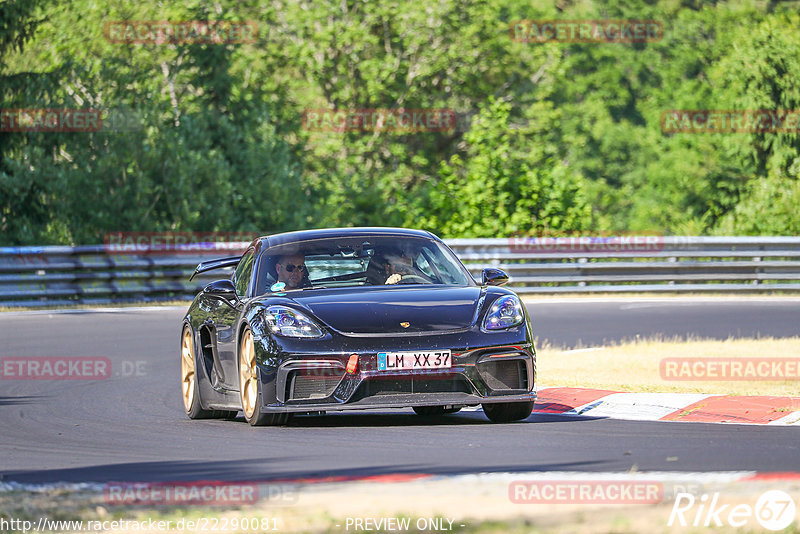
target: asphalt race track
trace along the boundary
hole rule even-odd
[[[69,482],[215,480],[268,480],[341,475],[354,477],[391,473],[461,473],[491,471],[706,471],[800,471],[800,447],[796,428],[686,423],[667,423],[533,416],[523,423],[491,425],[481,412],[464,412],[430,423],[419,418],[410,410],[297,417],[289,427],[250,428],[241,417],[235,421],[190,421],[184,416],[179,389],[179,324],[183,309],[163,309],[60,313],[28,312],[0,314],[0,356],[97,356],[110,358],[113,370],[109,379],[60,381],[0,380],[0,473],[2,480],[32,483]],[[567,347],[596,345],[604,341],[656,334],[724,338],[731,336],[795,336],[800,324],[800,299],[744,299],[608,302],[544,300],[529,303],[538,339]]]

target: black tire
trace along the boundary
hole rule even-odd
[[[528,402],[494,403],[482,405],[485,414],[492,422],[499,423],[505,423],[527,419],[532,413],[534,401]]]
[[[456,413],[461,410],[461,407],[450,408],[446,408],[443,406],[424,406],[420,407],[413,407],[414,412],[419,416],[428,417],[439,416]]]
[[[246,413],[243,412],[245,416],[245,420],[252,426],[280,426],[288,424],[291,419],[292,414],[284,413],[262,413],[259,405],[251,417],[248,417]],[[261,394],[260,389],[260,383],[259,386],[259,398]]]
[[[242,411],[247,422],[252,426],[275,426],[288,424],[291,414],[285,413],[266,413],[262,412],[263,399],[262,386],[255,367],[255,353],[245,355],[245,351],[254,350],[251,328],[244,329],[239,345],[239,353],[238,357],[240,398],[242,402]],[[245,402],[245,393],[253,396],[249,402]],[[242,367],[251,361],[247,369]],[[255,392],[251,393],[251,388],[255,388]]]
[[[182,390],[185,412],[190,419],[204,419],[215,418],[219,412],[214,410],[203,409],[202,404],[199,386],[197,379],[197,361],[193,334],[189,325],[184,325],[181,337],[181,368]]]

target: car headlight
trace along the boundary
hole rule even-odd
[[[324,336],[322,329],[316,323],[299,311],[283,306],[270,306],[264,311],[265,320],[271,332],[281,335],[290,337],[307,338],[315,338]]]
[[[509,328],[523,323],[524,315],[523,309],[518,297],[511,295],[506,295],[497,299],[492,305],[484,321],[484,328],[488,330],[497,330]]]

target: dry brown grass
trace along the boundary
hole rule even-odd
[[[685,341],[674,339],[643,339],[611,346],[570,351],[557,347],[542,346],[537,352],[537,378],[543,387],[559,386],[591,388],[638,392],[662,392],[707,393],[738,395],[777,395],[800,396],[800,380],[786,380],[686,381],[666,380],[660,375],[659,362],[665,358],[800,358],[800,337],[779,339],[768,338],[756,339],[730,339],[722,341],[697,339]]]

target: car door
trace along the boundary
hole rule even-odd
[[[252,246],[243,255],[232,276],[232,281],[236,289],[237,299],[224,299],[216,309],[215,320],[215,329],[218,353],[221,368],[218,373],[218,377],[222,386],[227,389],[238,390],[238,375],[237,326],[245,303],[250,297],[249,292],[255,257],[255,250]]]

